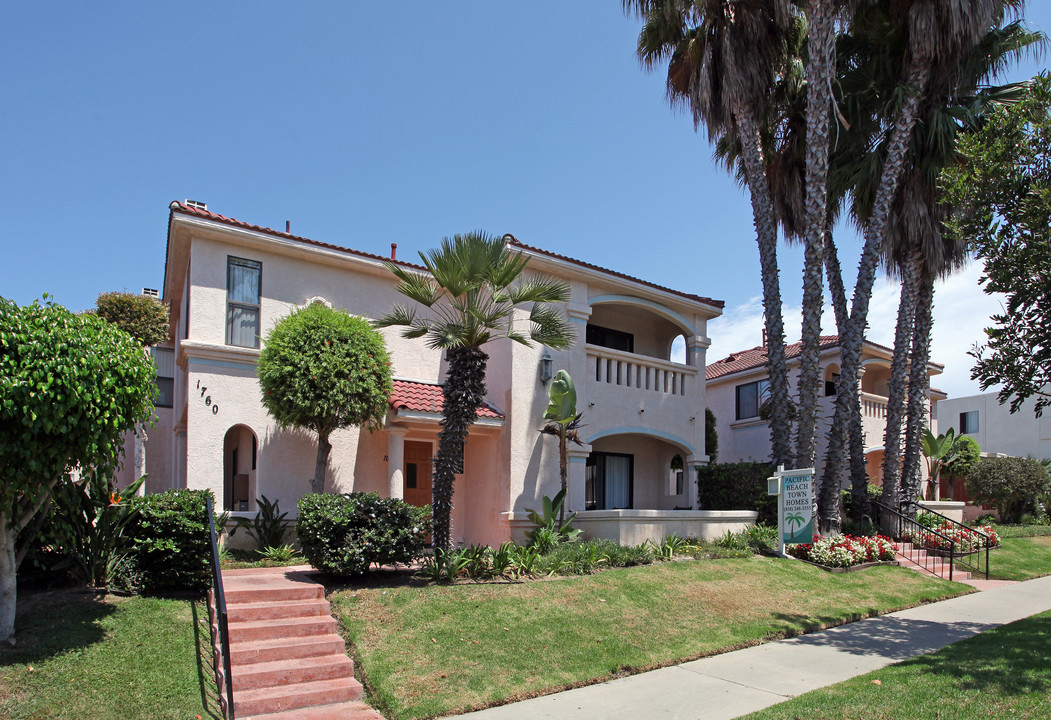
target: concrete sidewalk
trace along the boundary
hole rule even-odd
[[[607,682],[458,716],[475,720],[547,719],[556,720],[592,720],[631,718],[729,720],[820,688],[923,654],[929,653],[955,642],[1051,608],[1051,575],[967,595],[790,639],[778,641]]]

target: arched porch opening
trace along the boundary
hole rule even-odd
[[[246,425],[238,424],[231,427],[227,432],[224,439],[224,476],[222,507],[228,511],[251,511],[256,509],[256,500],[257,491],[256,482],[258,447],[258,440],[254,431]]]
[[[584,503],[585,510],[662,510],[691,509],[694,503],[684,459],[692,456],[692,450],[684,444],[663,437],[635,432],[610,434],[589,440],[591,452],[586,461]]]

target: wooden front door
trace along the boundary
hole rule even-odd
[[[421,507],[430,507],[432,498],[431,493],[432,462],[433,450],[431,442],[405,441],[404,499],[407,503]]]

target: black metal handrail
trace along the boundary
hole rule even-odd
[[[892,536],[896,541],[900,541],[910,531],[915,531],[917,535],[921,533],[930,533],[945,541],[949,549],[949,581],[953,580],[955,557],[955,546],[951,539],[939,532],[923,525],[914,518],[875,500],[870,500],[870,507],[877,525],[884,532]],[[911,562],[940,577],[943,576],[933,568],[942,564],[941,559],[920,548],[913,542],[907,552],[902,548],[902,554]]]
[[[991,537],[977,529],[968,526],[936,511],[932,510],[916,501],[908,501],[906,507],[909,511],[914,510],[935,516],[952,527],[979,535],[983,539],[982,548],[975,553],[977,560],[972,566],[963,559],[973,553],[960,553],[959,559],[962,564],[966,564],[978,573],[982,573],[981,560],[983,553],[985,567],[984,571],[985,579],[989,580],[989,553],[991,545]]]
[[[206,496],[206,506],[209,522],[211,549],[212,585],[215,620],[214,626],[218,635],[219,658],[215,658],[215,665],[217,680],[221,686],[220,704],[224,706],[224,713],[228,720],[235,720],[230,659],[230,647],[227,610],[221,573],[212,499]],[[222,663],[224,678],[219,679],[219,662]],[[225,689],[225,697],[221,694]]]

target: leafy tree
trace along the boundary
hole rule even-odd
[[[976,359],[971,378],[978,380],[983,390],[1002,383],[998,398],[1001,404],[1010,402],[1011,412],[1017,412],[1025,401],[1034,397],[1037,417],[1051,402],[1051,249],[1051,78],[1046,73],[1034,78],[1026,98],[1013,107],[997,109],[980,132],[965,139],[959,147],[963,162],[949,169],[943,178],[945,193],[959,209],[948,224],[952,232],[969,241],[977,256],[985,261],[985,273],[981,281],[985,292],[1007,294],[1006,311],[991,317],[994,325],[986,330],[988,342],[969,353]]]
[[[0,642],[14,635],[16,592],[16,572],[36,531],[35,521],[46,507],[55,486],[79,467],[107,476],[117,468],[123,450],[123,434],[151,415],[156,388],[154,367],[137,342],[117,328],[91,314],[76,315],[45,298],[24,307],[0,298]]]
[[[966,478],[969,474],[971,469],[981,460],[979,443],[971,437],[966,435],[960,435],[956,440],[954,447],[954,457],[944,464],[943,471],[950,477]]]
[[[1014,521],[1033,504],[1035,500],[1051,493],[1051,480],[1045,467],[1040,461],[1032,458],[1005,457],[1001,458],[984,458],[972,469],[965,483],[967,494],[977,504],[996,506],[1002,522]]]
[[[95,313],[99,316],[128,333],[138,341],[141,346],[149,347],[164,341],[169,336],[169,308],[164,302],[154,297],[126,292],[104,292],[97,297]]]
[[[281,318],[267,334],[259,359],[258,370],[264,406],[280,425],[311,430],[318,435],[318,449],[312,488],[313,492],[322,492],[331,446],[329,438],[334,430],[360,425],[377,426],[385,415],[392,387],[389,357],[382,335],[375,331],[366,320],[315,302]]]
[[[386,266],[399,279],[398,292],[433,312],[430,316],[419,316],[415,308],[399,305],[373,324],[379,327],[404,326],[403,337],[424,338],[430,348],[445,350],[449,366],[443,388],[443,414],[432,483],[433,540],[435,548],[447,552],[450,547],[450,522],[455,475],[462,472],[464,442],[486,394],[485,383],[487,356],[481,346],[503,337],[530,347],[533,341],[558,349],[569,347],[575,338],[564,315],[548,304],[568,301],[570,294],[567,284],[542,277],[523,278],[528,258],[510,251],[503,242],[478,231],[443,239],[439,249],[419,254],[430,275],[411,271],[391,262]],[[527,334],[515,328],[513,320],[517,305],[532,303]]]
[[[145,348],[158,344],[169,337],[169,308],[165,303],[154,297],[126,292],[109,292],[98,295],[94,313],[128,333]],[[142,478],[145,474],[146,461],[145,450],[145,432],[143,423],[139,423],[134,430],[135,436],[134,450],[135,478]]]

